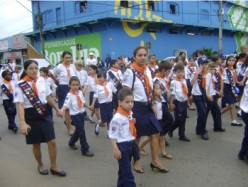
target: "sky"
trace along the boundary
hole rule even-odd
[[[33,31],[32,20],[31,5],[31,1],[29,0],[0,0],[0,40],[10,36],[12,36],[16,34],[29,32]]]

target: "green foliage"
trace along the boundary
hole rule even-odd
[[[212,48],[201,48],[203,49],[199,49],[194,52],[197,53],[198,51],[202,51],[207,58],[211,59],[215,56],[218,55],[218,52],[212,50]]]

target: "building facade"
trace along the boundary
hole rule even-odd
[[[61,55],[64,50],[68,50],[72,52],[74,61],[81,58],[87,58],[89,52],[93,52],[97,58],[98,56],[104,59],[108,54],[113,58],[117,58],[122,55],[132,58],[132,53],[134,48],[140,45],[147,47],[150,53],[154,53],[160,60],[169,56],[174,56],[180,51],[186,51],[188,56],[191,56],[195,50],[203,48],[210,48],[214,51],[218,51],[219,31],[219,14],[223,15],[222,26],[223,35],[222,42],[222,49],[224,54],[230,54],[240,50],[240,46],[248,43],[247,1],[222,1],[223,10],[219,11],[220,6],[219,1],[200,0],[198,1],[169,1],[155,0],[151,1],[143,0],[135,0],[123,1],[117,0],[113,1],[39,1],[32,1],[32,5],[34,28],[34,32],[26,34],[33,39],[35,48],[42,52],[41,38],[43,38],[44,48],[44,55],[51,63],[55,64],[61,59]],[[42,37],[40,37],[40,30],[42,30]]]

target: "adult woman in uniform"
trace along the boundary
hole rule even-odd
[[[151,161],[150,166],[153,171],[154,167],[158,171],[166,174],[169,170],[163,166],[160,162],[158,158],[158,148],[159,132],[162,131],[161,127],[153,112],[151,108],[152,98],[152,91],[153,87],[152,80],[152,76],[149,70],[146,66],[147,52],[146,48],[142,47],[137,47],[133,53],[134,61],[131,65],[131,69],[127,69],[125,73],[124,72],[124,77],[122,85],[131,88],[133,92],[134,98],[133,116],[137,120],[135,125],[137,132],[137,145],[139,142],[140,137],[145,136],[150,136],[151,138],[150,144],[152,156],[152,160]],[[133,164],[136,171],[140,166],[139,162]]]
[[[38,165],[38,172],[42,175],[48,175],[49,171],[45,167],[42,161],[41,147],[40,144],[44,142],[48,144],[48,151],[50,159],[51,164],[50,168],[50,172],[54,175],[62,176],[66,176],[66,172],[62,171],[58,166],[56,162],[57,151],[56,147],[55,134],[52,120],[51,115],[47,109],[47,104],[53,107],[56,111],[58,116],[62,116],[61,115],[58,108],[55,102],[51,96],[50,97],[51,92],[50,88],[46,86],[45,78],[41,77],[37,77],[38,71],[38,63],[33,60],[27,60],[24,64],[24,71],[19,82],[15,91],[14,101],[17,105],[18,112],[20,123],[20,129],[22,134],[26,136],[26,144],[33,144],[33,153]]]

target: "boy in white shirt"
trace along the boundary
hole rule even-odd
[[[111,140],[114,156],[118,161],[119,166],[117,186],[121,186],[136,187],[133,174],[132,173],[131,166],[130,162],[133,157],[134,162],[140,159],[139,154],[139,150],[137,145],[135,141],[136,134],[136,130],[134,125],[135,121],[132,115],[132,110],[134,102],[134,98],[131,90],[127,88],[124,88],[119,91],[118,96],[118,103],[119,105],[116,113],[110,123],[109,137]]]

